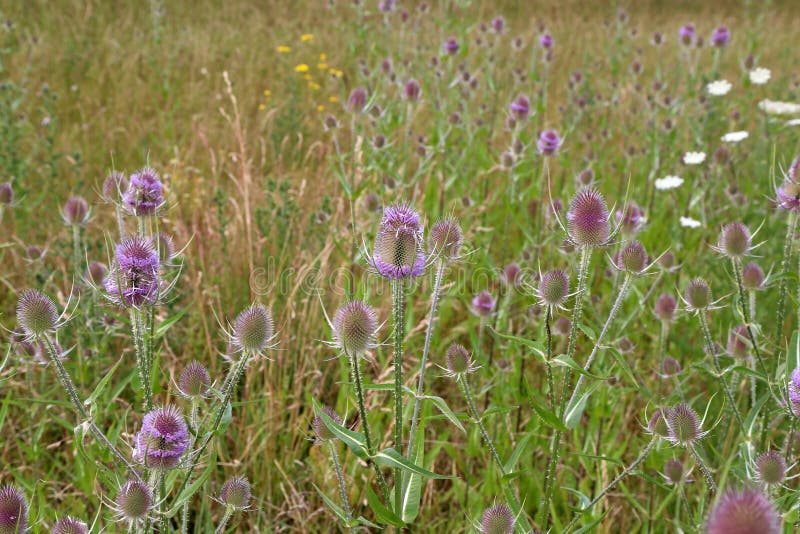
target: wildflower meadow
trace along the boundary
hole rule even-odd
[[[331,0],[194,2],[0,1],[0,534],[315,532],[782,534],[800,529],[800,244],[800,3],[790,1],[628,2]]]

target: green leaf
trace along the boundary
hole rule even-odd
[[[155,330],[155,335],[156,339],[162,337],[169,329],[172,326],[179,320],[187,313],[187,308],[179,312],[171,317],[167,318],[158,325]]]
[[[382,523],[397,527],[404,527],[405,525],[402,520],[391,510],[381,503],[380,499],[374,492],[371,487],[367,486],[367,500],[370,507],[374,513],[376,520]]]
[[[460,421],[454,413],[449,407],[444,399],[440,397],[436,396],[424,396],[420,398],[431,400],[434,404],[442,413],[445,417],[449,420],[459,429],[463,432],[467,432]]]
[[[738,372],[755,378],[762,381],[766,382],[766,377],[760,372],[747,366],[741,365],[737,365],[728,369],[724,374],[728,372]]]
[[[393,448],[388,448],[376,453],[374,459],[378,464],[394,468],[399,468],[411,473],[415,473],[427,478],[438,479],[452,479],[452,476],[441,475],[427,470],[410,462]]]
[[[613,348],[609,348],[609,351],[615,359],[622,369],[624,373],[628,379],[632,383],[639,389],[639,385],[636,379],[632,369],[621,353],[617,350]]]
[[[537,403],[533,395],[529,395],[528,399],[531,406],[536,413],[542,420],[546,424],[552,428],[565,432],[567,431],[567,429],[558,417],[546,408]]]
[[[94,390],[90,395],[84,402],[84,406],[91,406],[99,397],[113,375],[116,370],[124,359],[124,356],[122,356],[111,369],[107,371],[103,377],[98,383]]]
[[[314,484],[312,482],[312,485],[315,489],[324,502],[345,525],[349,525],[349,521],[344,510],[331,499]]]
[[[574,530],[574,534],[585,534],[593,531],[596,526],[604,519],[611,509],[607,509],[607,510],[603,512],[600,516],[587,525],[575,531]]]
[[[572,359],[565,354],[561,354],[551,360],[553,364],[561,366],[565,366],[572,369],[578,373],[597,380],[607,380],[607,377],[602,376],[593,374],[585,370]]]
[[[177,497],[173,503],[172,508],[168,511],[167,515],[171,517],[180,510],[184,503],[190,499],[199,490],[209,477],[215,466],[215,462],[208,462],[208,465],[201,475],[193,482],[185,487],[181,494]],[[191,476],[190,472],[187,476]]]
[[[590,340],[594,343],[596,343],[597,337],[596,333],[590,328],[586,325],[580,323],[579,327]]]
[[[404,483],[402,492],[401,513],[401,517],[404,522],[409,523],[413,522],[419,514],[421,497],[422,479],[421,475],[411,473],[403,477]],[[415,439],[413,459],[414,464],[422,464],[424,460],[424,430],[420,427],[419,431]]]
[[[350,430],[343,426],[338,424],[332,419],[315,403],[314,410],[317,416],[319,416],[325,425],[336,437],[340,439],[361,459],[367,459],[368,455],[366,447],[366,440],[363,434]]]
[[[533,435],[532,433],[528,433],[523,436],[519,441],[515,449],[506,463],[504,469],[506,473],[510,473],[514,471],[515,466],[522,454],[522,453]]]
[[[521,337],[501,333],[493,329],[492,332],[499,337],[513,342],[523,346],[531,350],[544,360],[546,356],[546,350],[543,344],[536,341]]]
[[[576,404],[567,407],[564,418],[564,424],[569,429],[575,429],[579,423],[588,400],[590,396],[596,388],[598,384],[594,384],[587,389],[587,391],[574,403]]]

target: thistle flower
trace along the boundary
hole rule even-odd
[[[55,331],[58,326],[59,316],[54,302],[46,295],[38,290],[26,289],[19,295],[17,307],[17,319],[24,332],[28,338],[33,338],[42,336]]]
[[[406,81],[404,85],[404,92],[403,90],[404,98],[408,101],[414,103],[418,101],[421,95],[421,87],[418,81],[412,78]]]
[[[500,280],[503,285],[507,287],[516,287],[522,282],[522,271],[520,265],[514,261],[504,268],[500,276]]]
[[[78,196],[73,196],[68,199],[64,205],[63,210],[63,219],[67,225],[82,226],[88,221],[89,213],[89,208],[86,200]]]
[[[666,415],[666,423],[669,431],[667,437],[668,440],[674,444],[682,446],[691,446],[704,437],[706,433],[702,431],[701,422],[697,413],[688,404],[682,403],[675,406],[668,411]]]
[[[491,507],[485,511],[481,519],[480,526],[480,532],[484,534],[513,534],[516,520],[513,512],[507,504],[499,504]]]
[[[14,199],[14,192],[11,183],[6,182],[4,183],[0,183],[0,206],[9,206],[13,203]]]
[[[540,46],[545,50],[549,50],[553,46],[554,42],[552,35],[548,33],[545,33],[540,36],[539,41]]]
[[[714,30],[712,34],[710,39],[712,46],[720,48],[726,47],[730,40],[730,32],[726,26],[720,26]]]
[[[94,286],[101,286],[108,273],[108,269],[105,264],[95,261],[91,261],[88,265],[86,273],[86,279],[90,281]]]
[[[472,299],[472,309],[475,314],[480,317],[487,317],[492,314],[496,305],[496,301],[488,291],[484,290]]]
[[[431,227],[428,240],[429,244],[429,251],[431,255],[441,254],[441,258],[446,261],[451,261],[458,258],[463,241],[462,231],[458,222],[452,218],[447,218],[438,222]]]
[[[419,214],[408,205],[393,205],[385,208],[383,217],[375,241],[372,264],[379,274],[390,279],[400,279],[420,276],[424,273],[426,257],[422,249],[423,241],[422,234],[423,232]]]
[[[695,27],[693,23],[689,23],[682,26],[679,30],[679,37],[681,41],[684,45],[690,45],[695,37]]]
[[[455,344],[449,347],[445,354],[446,366],[445,371],[448,376],[457,378],[470,373],[474,372],[477,368],[474,363],[468,350],[463,345]]]
[[[366,88],[358,87],[353,89],[347,101],[347,108],[354,113],[359,113],[364,111],[368,100],[368,94]]]
[[[626,244],[617,254],[615,260],[615,266],[620,270],[627,273],[637,275],[643,272],[647,265],[647,254],[642,244],[638,241],[634,240]]]
[[[770,450],[759,456],[755,461],[756,479],[764,484],[773,485],[779,484],[784,481],[787,469],[787,465],[785,460],[779,452],[775,450]]]
[[[734,222],[725,225],[722,229],[716,249],[723,254],[731,258],[739,258],[748,254],[751,249],[752,241],[752,237],[750,231],[744,224],[738,222]]]
[[[128,180],[122,172],[112,171],[105,180],[102,187],[102,191],[104,199],[109,202],[115,202],[122,197],[128,188]]]
[[[742,274],[742,280],[744,288],[749,291],[761,290],[763,287],[765,279],[765,274],[759,265],[754,262],[751,262],[743,267]]]
[[[153,168],[145,167],[137,173],[131,175],[127,189],[122,198],[123,204],[130,214],[137,216],[147,216],[154,215],[164,204],[163,186],[159,176]]]
[[[800,417],[800,367],[793,370],[790,376],[790,380],[788,384],[787,391],[790,404],[790,410],[795,416]]]
[[[731,331],[728,342],[728,352],[731,356],[743,359],[749,357],[750,342],[750,338],[746,324],[740,324]]]
[[[753,489],[745,489],[741,491],[734,490],[726,492],[720,499],[710,515],[706,527],[706,534],[778,534],[782,532],[781,520],[773,505],[761,491]]]
[[[170,406],[156,408],[145,415],[141,429],[134,438],[135,446],[133,457],[142,459],[148,468],[161,469],[172,469],[178,466],[182,457],[189,447],[190,441],[188,427],[178,407]]]
[[[497,16],[492,20],[491,25],[493,30],[498,34],[502,33],[505,29],[505,20],[503,16]]]
[[[443,48],[446,53],[451,56],[457,54],[460,47],[455,37],[449,37],[443,44]]]
[[[161,287],[160,270],[160,261],[151,239],[140,237],[135,235],[124,239],[116,245],[115,252],[116,262],[106,278],[104,284],[106,291],[113,302],[120,306],[127,307],[135,307],[154,304],[158,298]]]
[[[118,513],[125,519],[132,523],[137,522],[144,519],[151,509],[153,502],[152,494],[145,483],[134,480],[128,480],[121,488],[116,498],[115,503]]]
[[[373,346],[378,328],[378,322],[377,315],[374,309],[364,302],[356,300],[347,303],[340,307],[334,314],[331,326],[333,331],[334,345],[349,355],[360,355]]]
[[[86,523],[77,519],[73,518],[69,516],[65,516],[57,521],[53,527],[51,534],[88,534],[88,527]]]
[[[537,146],[539,153],[545,156],[552,156],[557,152],[561,145],[562,141],[557,131],[552,129],[548,129],[541,132],[537,141]]]
[[[14,486],[8,485],[0,487],[0,534],[22,534],[27,532],[28,514],[28,506],[24,494]]]
[[[554,308],[561,307],[566,300],[569,294],[569,278],[563,270],[555,269],[544,273],[541,277],[537,293],[540,300],[541,304]]]
[[[669,409],[657,409],[653,414],[650,419],[647,426],[647,432],[655,436],[663,438],[667,438],[669,434],[669,428],[667,422],[667,418],[669,415]]]
[[[624,210],[616,210],[615,217],[616,222],[623,234],[632,235],[638,232],[645,220],[645,214],[643,209],[634,202],[630,202],[626,205]]]
[[[194,399],[205,397],[209,391],[211,383],[211,379],[208,371],[206,367],[197,361],[192,361],[184,368],[179,377],[178,382],[178,389],[183,396]]]
[[[690,311],[698,312],[708,309],[712,303],[711,291],[706,281],[701,278],[695,278],[689,282],[685,292],[684,299]]]
[[[519,95],[510,105],[510,111],[512,116],[518,121],[522,121],[526,120],[529,116],[530,110],[530,102],[528,98],[524,95]]]
[[[778,208],[793,211],[796,213],[800,213],[800,183],[790,179],[786,179],[783,183],[776,191],[776,203]]]
[[[664,477],[672,484],[677,485],[683,481],[684,471],[684,466],[682,462],[676,459],[671,459],[666,462],[664,469]]]
[[[331,432],[325,424],[322,418],[317,414],[312,421],[312,427],[319,441],[329,441],[337,439],[336,435]],[[333,410],[324,405],[321,409],[324,413],[338,425],[342,425],[342,418]]]
[[[254,304],[239,313],[234,322],[232,340],[236,348],[252,354],[260,352],[267,348],[274,335],[274,324],[272,316],[268,308],[259,304]]]
[[[577,246],[584,247],[602,246],[607,242],[610,236],[609,213],[604,197],[595,188],[586,188],[577,193],[570,202],[570,208],[566,216],[568,224],[567,228],[570,238]]]
[[[655,315],[662,321],[667,322],[671,322],[674,318],[675,312],[677,308],[677,300],[673,295],[664,293],[658,298],[654,306]]]
[[[223,485],[220,491],[219,500],[228,507],[235,510],[244,510],[248,508],[251,500],[251,487],[249,481],[244,477],[235,476],[228,479]]]
[[[680,374],[682,369],[680,363],[672,357],[665,357],[662,361],[661,370],[664,376],[671,377]]]

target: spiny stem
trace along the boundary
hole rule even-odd
[[[693,445],[688,445],[688,448],[695,458],[697,462],[699,467],[703,474],[712,492],[716,493],[718,490],[717,486],[710,472],[699,454]]]
[[[348,528],[352,517],[350,506],[345,487],[344,479],[336,450],[336,448],[333,440],[328,442],[331,456],[334,465],[339,487],[346,518],[348,522]]]
[[[393,358],[394,372],[394,394],[395,416],[394,446],[398,451],[402,451],[403,405],[402,400],[402,364],[403,346],[405,334],[405,282],[401,280],[392,281],[393,297],[393,310],[394,352]],[[394,483],[395,508],[398,512],[402,504],[402,472],[401,468],[394,468]]]
[[[652,439],[637,459],[626,468],[611,482],[585,507],[576,514],[563,531],[568,533],[570,530],[580,518],[582,514],[588,511],[603,498],[624,478],[636,469],[647,457],[655,445],[658,440]]]
[[[739,297],[741,310],[744,322],[757,360],[766,379],[769,380],[769,375],[766,367],[761,355],[757,341],[752,328],[752,322],[749,307],[749,303],[746,292],[743,285],[742,276],[742,268],[741,261],[736,258],[732,258],[732,264],[735,275]]]
[[[797,218],[794,212],[790,211],[788,217],[787,231],[784,242],[784,247],[781,265],[781,276],[779,284],[779,295],[776,316],[776,345],[781,346],[784,328],[787,290],[787,276],[792,254],[792,249],[797,222]]]
[[[705,344],[707,350],[712,356],[716,372],[727,401],[731,408],[736,418],[743,433],[746,434],[744,423],[740,413],[726,381],[723,375],[719,361],[717,351],[712,339],[707,319],[704,310],[700,310],[697,314],[700,320],[704,336]]]
[[[233,509],[230,507],[226,507],[224,514],[220,522],[215,531],[215,534],[221,534],[225,532],[226,526],[233,514]]]
[[[150,368],[148,364],[143,333],[143,327],[141,321],[141,311],[135,308],[131,308],[129,313],[131,322],[132,334],[137,362],[137,367],[144,398],[144,408],[146,412],[150,411],[153,405],[150,375]]]
[[[81,259],[81,230],[79,225],[73,223],[72,227],[73,239],[73,267],[76,281],[82,276]]]

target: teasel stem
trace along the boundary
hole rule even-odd
[[[405,296],[405,281],[401,279],[392,281],[393,303],[393,310],[392,315],[394,339],[394,353],[393,357],[394,373],[394,394],[395,416],[394,446],[398,451],[402,451],[403,406],[402,397],[402,360],[405,331],[405,313],[406,309]],[[402,472],[401,468],[394,468],[394,481],[395,510],[399,511],[402,504]]]
[[[424,391],[424,381],[431,341],[438,303],[440,296],[441,286],[445,265],[444,261],[440,259],[434,281],[431,299],[431,304],[423,350],[423,352],[420,363],[420,369],[416,394],[411,422],[407,452],[407,458],[411,461],[417,428],[419,415]]]
[[[215,534],[224,534],[227,524],[233,515],[233,508],[227,505],[224,514],[220,522],[215,531]]]
[[[344,349],[344,353],[350,362],[353,377],[355,386],[359,413],[364,431],[367,452],[370,458],[369,462],[372,466],[376,474],[384,498],[387,505],[390,503],[389,490],[383,474],[378,465],[372,459],[376,451],[372,439],[366,412],[361,372],[359,360],[360,356],[356,354],[350,355]]]
[[[717,486],[710,472],[699,454],[693,444],[686,446],[690,451],[696,460],[700,469],[703,474],[712,493],[716,493],[718,490]]]
[[[787,280],[786,275],[789,270],[789,265],[791,261],[793,243],[797,222],[797,217],[794,212],[790,211],[788,217],[787,231],[785,237],[783,254],[781,264],[781,276],[779,284],[779,295],[776,315],[777,319],[776,326],[776,335],[775,342],[777,346],[781,346],[784,328],[787,290]]]
[[[334,441],[330,440],[328,443],[332,460],[334,465],[339,487],[346,518],[348,522],[348,529],[352,516],[350,506],[346,491],[344,479],[335,446]]]
[[[747,435],[744,423],[740,413],[726,381],[722,374],[722,370],[719,361],[717,351],[712,339],[705,310],[699,310],[697,314],[699,318],[703,332],[706,348],[712,356],[716,372],[727,401],[731,408],[744,435]]]
[[[580,510],[566,526],[563,532],[568,532],[577,522],[584,513],[589,510],[602,499],[624,478],[636,469],[647,457],[657,443],[657,438],[653,438],[641,453],[639,457],[635,460],[627,467],[596,496],[587,506]]]
[[[150,375],[150,369],[145,351],[145,342],[143,334],[143,326],[141,320],[141,311],[136,308],[130,308],[130,318],[138,371],[144,398],[144,409],[146,413],[151,410],[153,405]]]
[[[666,353],[666,341],[668,336],[669,330],[669,325],[668,321],[661,321],[661,325],[659,339],[659,356],[662,360]]]
[[[41,338],[45,343],[51,363],[55,366],[59,378],[68,396],[73,404],[81,419],[85,421],[90,431],[95,438],[110,451],[116,460],[127,469],[131,476],[139,482],[143,482],[142,478],[134,467],[119,451],[92,420],[89,416],[82,401],[80,399],[72,381],[59,356],[52,342],[47,335],[41,336]]]
[[[116,217],[120,239],[121,240],[125,238],[125,231],[124,218],[121,206],[118,202],[115,202],[116,213]]]
[[[732,264],[735,275],[739,297],[740,305],[743,318],[755,355],[761,369],[765,376],[765,379],[769,380],[769,374],[761,355],[752,327],[752,318],[750,314],[749,303],[746,292],[743,285],[742,276],[742,268],[741,261],[737,258],[732,258]]]
[[[72,227],[73,241],[73,267],[76,281],[82,276],[81,259],[82,256],[81,251],[81,229],[79,225],[73,223]]]
[[[189,450],[191,450],[194,445],[195,439],[194,435],[199,433],[198,420],[198,415],[199,401],[193,396],[191,400],[190,417],[190,424],[195,434],[190,434],[190,439]],[[181,534],[188,534],[189,514],[189,499],[187,499],[182,506],[181,519]]]
[[[632,274],[626,273],[622,284],[606,320],[589,357],[583,368],[584,372],[588,372],[592,364],[598,353],[610,325],[617,313],[626,295],[632,280]],[[576,400],[586,375],[580,374],[574,390],[567,405],[571,407]]]

